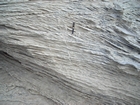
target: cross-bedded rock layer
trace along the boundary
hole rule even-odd
[[[38,0],[1,0],[0,3],[0,104],[3,105],[76,105],[140,105],[140,30],[140,0],[104,0],[100,1],[90,0],[82,1],[84,0],[71,0],[73,1],[65,0],[61,1],[53,0],[44,1]],[[73,22],[75,22],[75,26],[72,27]],[[72,34],[73,27],[75,32]]]

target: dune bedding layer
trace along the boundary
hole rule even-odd
[[[138,0],[83,0],[28,0],[1,0],[0,3],[0,105],[140,105],[140,1]],[[74,21],[75,27],[72,27]]]

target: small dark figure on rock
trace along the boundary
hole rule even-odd
[[[72,29],[72,35],[74,32],[75,22],[73,22]]]

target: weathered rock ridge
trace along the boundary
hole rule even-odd
[[[0,0],[0,105],[140,105],[140,1],[138,0],[84,0],[42,0]],[[72,35],[72,25],[75,21],[74,33]]]

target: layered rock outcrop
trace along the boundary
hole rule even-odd
[[[36,0],[1,0],[0,3],[0,105],[139,105],[140,103],[140,0],[103,0],[99,1],[93,0],[89,0],[85,1],[81,0],[50,0],[46,1]],[[74,32],[72,35],[72,25],[75,21]]]

